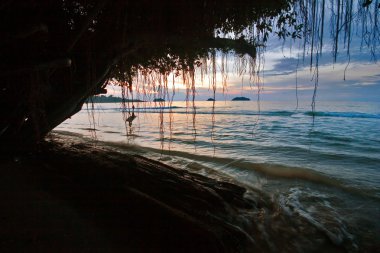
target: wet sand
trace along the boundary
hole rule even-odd
[[[0,252],[245,252],[249,250],[252,238],[232,222],[240,211],[252,208],[255,204],[244,198],[245,188],[229,183],[217,181],[209,178],[167,166],[161,163],[136,155],[127,155],[101,145],[96,146],[91,142],[73,134],[53,133],[41,145],[38,152],[26,155],[0,157],[0,217],[1,221],[0,234]]]

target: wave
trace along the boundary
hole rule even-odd
[[[296,186],[291,188],[287,191],[279,195],[278,202],[284,212],[288,215],[294,218],[301,217],[314,226],[318,230],[328,237],[333,244],[342,246],[347,249],[356,249],[356,245],[353,239],[352,231],[347,227],[345,218],[341,215],[336,215],[339,213],[340,209],[335,203],[337,199],[334,196],[313,190]]]
[[[371,113],[369,112],[347,111],[316,111],[302,110],[284,109],[280,107],[277,109],[261,110],[256,110],[255,107],[248,108],[238,107],[215,107],[215,110],[211,110],[210,106],[196,106],[196,107],[181,105],[173,105],[169,103],[162,105],[157,105],[149,103],[138,105],[135,109],[135,113],[166,113],[189,114],[205,114],[226,115],[261,116],[267,116],[290,117],[297,116],[320,117],[356,118],[373,119],[380,119],[380,113],[376,112]],[[95,108],[83,107],[84,112],[92,110],[110,112],[130,112],[132,108],[126,108],[111,106],[96,106]]]
[[[205,108],[195,108],[195,113],[200,114],[231,115],[256,116],[270,116],[287,117],[291,117],[295,115],[302,115],[314,117],[328,117],[351,118],[361,118],[376,119],[380,119],[380,114],[375,114],[356,112],[344,112],[310,111],[297,111],[283,110],[261,111],[249,110],[227,111],[205,111]],[[135,112],[140,113],[168,113],[172,110],[173,113],[184,114],[191,114],[194,112],[192,107],[187,108],[178,106],[162,106],[158,107],[145,107],[135,108]],[[89,108],[85,108],[82,110],[88,111],[95,110],[99,111],[116,112],[128,112],[132,109],[117,108],[113,107],[114,108],[94,108],[96,109]],[[183,109],[185,110],[178,110]]]
[[[295,113],[292,111],[250,111],[246,110],[238,111],[202,111],[202,109],[196,109],[194,114],[205,115],[228,115],[251,116],[279,116],[288,117],[293,115]],[[178,107],[172,106],[174,107],[159,107],[143,108],[135,109],[135,111],[142,113],[168,113],[170,112],[166,109],[185,109],[185,107]],[[177,110],[173,111],[173,113],[180,114],[191,114],[194,112],[192,108],[188,108],[188,110]],[[116,111],[121,111],[121,109],[116,109]]]
[[[309,131],[309,136],[312,137],[316,137],[324,140],[331,141],[335,144],[341,143],[345,143],[345,144],[354,142],[355,140],[352,136],[348,136],[340,135],[324,131],[320,131],[314,130],[310,132]]]
[[[342,179],[338,179],[320,172],[307,168],[290,166],[277,164],[263,163],[255,163],[247,161],[243,159],[237,159],[239,160],[234,160],[228,163],[228,167],[233,169],[237,169],[237,172],[244,170],[247,171],[252,171],[267,177],[275,179],[288,180],[299,180],[310,183],[316,184],[316,185],[332,187],[352,194],[379,199],[376,195],[376,190],[362,186],[355,185],[347,180]]]
[[[353,118],[363,118],[380,119],[380,114],[372,114],[356,112],[317,112],[309,111],[304,114],[308,116],[323,117],[334,117]]]
[[[137,148],[144,153],[148,152],[155,156],[154,153],[160,160],[165,156],[171,157],[168,161],[179,161],[178,164],[175,162],[171,165],[177,166],[194,171],[199,173],[200,168],[204,172],[206,176],[213,177],[220,179],[226,176],[234,178],[243,172],[253,172],[259,175],[279,180],[299,180],[321,186],[332,187],[356,195],[378,199],[376,189],[362,185],[359,186],[349,181],[349,179],[340,179],[309,168],[298,167],[271,163],[257,163],[241,159],[194,154],[182,151],[172,150],[164,150],[147,147],[138,146]],[[122,143],[106,142],[106,145],[120,149],[126,149],[127,152],[134,149],[130,145]],[[241,182],[246,186],[247,182]]]

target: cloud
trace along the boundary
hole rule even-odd
[[[368,49],[361,49],[360,40],[353,40],[350,51],[350,55],[348,55],[346,49],[342,47],[338,54],[337,60],[334,64],[330,45],[326,39],[323,54],[319,57],[318,80],[318,99],[345,100],[379,100],[378,96],[380,89],[380,73],[379,75],[380,64],[372,61],[372,56]],[[310,68],[310,54],[304,54],[302,47],[298,47],[297,42],[287,43],[283,45],[282,41],[277,39],[270,42],[265,52],[263,62],[264,66],[260,75],[260,79],[256,79],[261,87],[261,94],[269,100],[294,100],[296,93],[305,99],[311,99],[314,90],[317,73],[315,68]],[[217,74],[216,79],[217,87],[216,96],[218,100],[227,99],[237,95],[247,96],[253,98],[256,96],[258,90],[255,83],[251,78],[247,72],[240,76],[236,73],[236,57],[229,55],[227,61],[229,66],[228,71],[227,87],[223,87],[222,83],[221,66],[221,58],[217,60]],[[199,72],[196,81],[196,99],[203,100],[213,96],[212,85],[212,78],[207,76],[201,81]],[[182,83],[182,80],[176,80],[176,91],[175,100],[183,100],[185,97],[185,87]],[[112,93],[117,94],[117,90]],[[377,57],[380,58],[378,53]]]
[[[299,67],[299,59],[295,58],[286,58],[284,57],[279,59],[274,63],[272,69],[267,71],[266,70],[266,75],[276,76],[283,75],[288,75],[296,72]]]

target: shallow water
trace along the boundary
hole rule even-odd
[[[334,244],[352,252],[364,249],[380,249],[380,134],[380,103],[353,103],[319,102],[315,112],[311,111],[308,102],[296,108],[295,103],[284,103],[260,102],[260,111],[257,102],[222,102],[216,102],[214,111],[211,102],[196,102],[196,108],[187,107],[185,102],[161,103],[135,103],[137,117],[131,127],[125,125],[119,104],[96,104],[94,110],[84,109],[55,129],[79,133],[112,143],[116,148],[137,152],[175,166],[219,179],[227,180],[239,183],[254,191],[259,191],[268,196],[270,200],[284,215],[293,219],[303,218],[309,225],[321,232]],[[126,117],[132,112],[124,109]],[[95,127],[96,131],[88,131],[89,127]]]

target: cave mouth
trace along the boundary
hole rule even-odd
[[[121,85],[127,94],[136,83],[136,78],[151,80],[160,80],[152,88],[168,85],[169,74],[182,77],[190,92],[194,92],[194,74],[197,67],[216,75],[215,58],[216,54],[227,54],[232,51],[236,56],[237,62],[246,57],[250,59],[249,64],[243,66],[253,76],[257,74],[256,60],[272,32],[281,39],[302,39],[304,43],[304,50],[310,50],[310,66],[318,67],[318,56],[322,51],[324,32],[324,17],[327,3],[308,0],[303,1],[281,0],[254,1],[248,0],[229,0],[217,1],[213,0],[175,1],[111,1],[107,0],[49,1],[9,1],[0,4],[0,55],[3,60],[0,64],[0,113],[0,145],[2,150],[19,150],[33,148],[47,133],[81,109],[84,102],[91,96],[105,92],[105,86],[112,80]],[[344,35],[344,46],[349,54],[353,15],[370,16],[378,10],[369,0],[364,4],[343,1],[332,7],[334,13],[333,22],[329,24],[334,44],[333,51],[335,60],[340,40],[339,33]],[[375,26],[370,33],[373,40],[366,41],[368,47],[375,48],[378,31]],[[368,18],[356,18],[360,22],[366,22],[366,28],[371,24]],[[322,23],[317,21],[321,15]],[[363,29],[367,34],[370,29]]]
[[[277,16],[281,11],[289,9],[289,1],[216,1],[210,0],[184,1],[109,1],[105,0],[93,1],[8,1],[0,6],[1,25],[0,54],[4,60],[0,64],[1,85],[0,90],[0,108],[2,117],[0,123],[0,138],[3,149],[18,149],[33,146],[41,140],[47,133],[66,119],[80,110],[87,97],[105,92],[104,85],[112,78],[129,90],[133,84],[133,78],[139,74],[158,73],[164,77],[170,72],[186,77],[191,82],[195,67],[202,65],[202,59],[208,58],[216,50],[223,52],[235,51],[239,56],[247,54],[254,58],[258,41],[254,38],[253,23]],[[219,34],[232,34],[232,38],[221,38]],[[265,26],[255,29],[259,34],[265,30]]]

